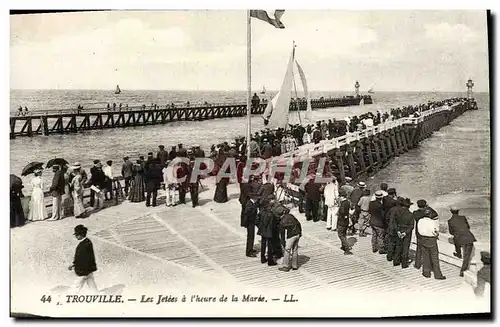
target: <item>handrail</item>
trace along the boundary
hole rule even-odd
[[[405,125],[414,125],[423,122],[425,118],[439,112],[446,111],[450,111],[454,110],[454,107],[465,102],[461,101],[450,106],[446,105],[424,111],[420,116],[415,118],[405,117],[396,120],[388,121],[379,125],[367,128],[361,131],[356,131],[352,133],[348,133],[342,136],[328,140],[323,140],[316,144],[306,144],[293,151],[283,154],[276,159],[280,160],[284,160],[292,158],[296,159],[300,161],[303,156],[311,157],[323,153],[325,153],[333,149],[337,149],[344,145],[352,143],[351,141],[363,139],[371,135],[375,135],[381,132]]]

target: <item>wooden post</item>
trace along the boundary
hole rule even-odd
[[[384,139],[386,143],[387,147],[388,154],[388,158],[391,159],[393,156],[393,152],[390,138],[390,134],[389,132],[385,132],[384,135]]]
[[[382,167],[384,163],[388,161],[388,155],[385,146],[385,137],[383,134],[379,134],[377,139],[380,146],[380,152],[381,156],[380,167]]]
[[[407,152],[408,150],[408,146],[406,142],[404,128],[405,127],[401,127],[398,131],[399,139],[402,145],[402,148],[403,152]]]
[[[31,137],[33,136],[33,132],[32,119],[33,118],[29,117],[27,119],[27,134],[30,138]]]
[[[366,139],[364,143],[365,147],[365,150],[368,156],[369,162],[369,169],[373,170],[371,171],[376,171],[376,168],[374,164],[373,154],[371,145],[371,141],[370,139]]]
[[[360,141],[358,142],[356,142],[356,151],[360,165],[360,172],[362,173],[366,172],[366,167],[364,157],[363,147],[363,143]]]
[[[48,118],[47,114],[44,114],[46,115],[41,117],[43,129],[43,135],[48,136],[49,134],[48,122]]]
[[[345,172],[344,168],[343,151],[339,150],[341,149],[336,149],[335,153],[336,159],[338,166],[340,177],[340,182],[341,184],[345,183]]]
[[[347,145],[348,161],[350,169],[350,174],[352,178],[352,179],[356,179],[357,177],[356,167],[354,161],[353,154],[353,150],[351,144]]]

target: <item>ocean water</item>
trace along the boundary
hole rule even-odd
[[[449,219],[448,206],[457,204],[469,218],[473,232],[480,241],[490,242],[490,106],[488,93],[475,93],[480,110],[467,112],[423,142],[416,148],[395,159],[389,166],[367,181],[373,191],[383,181],[397,189],[398,193],[415,201],[421,198],[426,199],[440,214],[440,220]],[[93,131],[78,134],[25,137],[10,140],[10,156],[11,172],[20,176],[22,169],[28,162],[35,161],[45,162],[54,157],[63,157],[71,163],[78,161],[88,171],[94,159],[111,160],[115,163],[115,174],[119,172],[123,156],[128,155],[134,160],[139,156],[158,149],[158,145],[163,144],[168,148],[179,143],[187,145],[198,144],[206,150],[213,144],[230,140],[246,133],[246,117],[192,122],[176,122],[164,125]],[[20,106],[26,106],[32,110],[53,110],[76,108],[80,103],[84,108],[103,107],[108,103],[122,103],[130,106],[155,103],[162,106],[173,102],[179,105],[188,101],[192,103],[245,103],[246,92],[202,91],[124,91],[119,95],[114,95],[113,91],[21,90],[11,90],[10,110],[14,112]],[[314,113],[314,119],[342,118],[370,111],[385,111],[395,107],[465,95],[465,93],[401,92],[379,92],[373,95],[374,104],[354,107],[318,109]],[[337,97],[347,94],[340,92],[312,92],[312,97]],[[252,120],[252,131],[264,128],[262,119],[256,115]],[[53,174],[47,170],[43,175],[47,188]],[[30,192],[30,176],[24,178],[26,195]],[[299,122],[300,116],[294,111],[291,115],[291,122]],[[270,97],[275,92],[268,92]]]

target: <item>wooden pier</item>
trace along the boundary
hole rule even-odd
[[[187,107],[164,107],[148,108],[140,107],[100,109],[69,109],[49,111],[33,111],[23,116],[10,116],[10,139],[22,136],[49,135],[75,133],[101,129],[120,128],[164,124],[179,121],[198,121],[222,118],[244,117],[247,113],[246,104],[219,104],[215,105],[195,105]],[[371,96],[362,97],[354,97],[318,99],[311,100],[312,109],[317,109],[333,107],[358,105],[363,98],[365,104],[372,104]],[[251,113],[255,115],[262,115],[266,107],[265,102],[252,108]],[[298,104],[299,110],[306,110],[306,102],[301,100]],[[293,101],[290,105],[290,110],[297,110]]]

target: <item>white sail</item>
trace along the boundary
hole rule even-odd
[[[261,92],[259,93],[264,94],[266,93],[266,91],[265,86],[264,85]]]
[[[298,70],[302,83],[303,89],[305,94],[307,106],[305,117],[306,120],[311,121],[312,121],[312,109],[310,97],[309,95],[307,83],[305,75],[301,67],[297,61],[295,61],[297,66]]]
[[[375,93],[374,90],[374,88],[373,83],[368,90],[367,93],[371,94]]]
[[[287,67],[286,73],[280,90],[276,96],[269,102],[263,115],[264,120],[267,121],[270,128],[284,128],[288,125],[289,111],[293,80],[293,72],[294,54],[294,50],[290,57]]]

